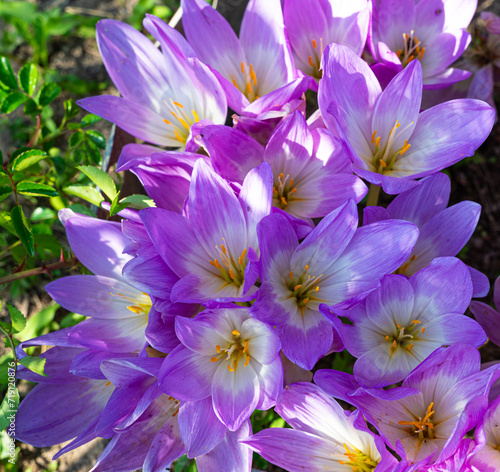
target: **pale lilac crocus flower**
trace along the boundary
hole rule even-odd
[[[456,258],[438,258],[430,265],[408,279],[399,275],[388,275],[382,279],[380,288],[370,293],[366,299],[351,309],[341,311],[331,310],[339,315],[348,317],[353,324],[343,324],[340,318],[329,315],[349,352],[358,358],[354,366],[354,376],[361,385],[368,387],[381,387],[396,383],[402,380],[437,348],[459,342],[465,342],[478,347],[486,341],[484,331],[478,323],[463,314],[470,302],[472,291],[472,285],[467,267]]]
[[[203,0],[181,0],[183,11],[183,25],[188,41],[201,60],[210,66],[218,78],[227,96],[228,104],[236,113],[247,117],[274,118],[286,115],[290,110],[286,107],[289,102],[299,99],[314,81],[308,77],[299,77],[295,68],[292,55],[284,29],[283,16],[280,0],[251,0],[248,4],[242,21],[239,40],[227,21],[215,10]]]
[[[383,84],[387,84],[392,77],[416,59],[422,62],[424,88],[441,88],[449,86],[470,76],[470,71],[450,67],[464,52],[471,40],[471,36],[466,30],[476,10],[478,0],[439,0],[435,1],[407,0],[396,1],[386,0],[374,0],[373,5],[371,34],[368,43],[369,48],[377,63],[373,69]]]
[[[256,408],[267,409],[274,405],[283,387],[283,369],[279,353],[281,346],[274,329],[250,316],[247,308],[221,308],[202,312],[193,319],[176,317],[176,332],[182,344],[172,351],[165,360],[159,375],[160,388],[167,394],[186,401],[197,401],[210,398],[216,415],[231,431],[235,431],[247,420]]]
[[[150,143],[177,148],[186,146],[191,126],[199,121],[207,119],[220,125],[226,121],[227,104],[224,92],[213,73],[195,57],[195,54],[181,34],[157,18],[149,15],[144,21],[145,27],[161,45],[162,51],[155,47],[153,43],[133,27],[115,20],[101,20],[97,26],[97,43],[107,71],[122,97],[104,95],[82,99],[78,103],[81,107],[114,123],[132,135]]]
[[[338,132],[350,155],[355,173],[373,184],[380,186],[389,194],[397,194],[416,185],[414,179],[430,175],[457,162],[467,156],[471,156],[487,137],[494,123],[495,111],[484,102],[472,99],[451,100],[420,113],[422,90],[422,68],[419,61],[413,61],[401,72],[395,76],[383,92],[377,79],[367,63],[345,46],[332,44],[325,51],[323,58],[324,76],[320,84],[318,96],[319,106],[327,127]]]
[[[388,390],[360,388],[351,375],[331,370],[320,370],[315,374],[314,382],[334,397],[342,399],[358,407],[366,418],[379,432],[388,444],[409,464],[428,466],[441,463],[453,456],[461,445],[464,435],[479,423],[488,405],[488,393],[491,386],[500,375],[500,366],[496,366],[480,371],[480,355],[478,350],[471,345],[459,343],[446,348],[438,349],[415,369],[403,382],[402,386]]]
[[[285,27],[291,44],[296,66],[306,75],[315,77],[318,81],[322,76],[320,62],[325,48],[332,42],[345,45],[351,48],[357,55],[361,56],[366,42],[370,20],[370,10],[367,0],[359,0],[338,2],[331,0],[311,0],[305,3],[301,0],[285,0],[284,5],[284,15]]]
[[[482,302],[472,301],[470,305],[470,310],[478,322],[483,328],[491,341],[498,346],[500,346],[500,277],[498,277],[494,283],[493,296],[494,308]]]
[[[145,227],[159,254],[180,279],[172,288],[171,297],[172,302],[197,303],[217,303],[231,301],[248,301],[254,298],[257,289],[254,285],[258,276],[257,262],[259,251],[256,226],[260,220],[271,212],[272,192],[272,174],[269,164],[265,162],[247,174],[237,197],[231,186],[211,169],[203,160],[199,159],[194,166],[187,203],[186,216],[170,211],[157,208],[149,208],[139,212]]]
[[[392,472],[397,464],[395,457],[390,454],[380,437],[370,431],[359,411],[353,413],[344,411],[339,404],[316,385],[309,383],[296,383],[286,387],[280,397],[275,410],[294,429],[284,428],[276,428],[266,429],[242,441],[269,461],[291,472],[298,472],[306,470],[310,472],[349,472],[353,471],[368,472],[372,471],[381,472]]]
[[[375,206],[369,206],[364,209],[363,217],[364,225],[387,219],[398,219],[410,221],[419,227],[419,238],[408,259],[396,272],[402,274],[409,277],[428,265],[437,257],[456,256],[465,245],[475,231],[480,216],[481,208],[479,204],[469,201],[464,201],[447,208],[451,185],[449,177],[443,173],[438,173],[421,180],[419,185],[398,195],[386,208]],[[486,296],[489,290],[489,282],[487,277],[476,269],[469,267],[473,285],[473,297],[479,297]]]

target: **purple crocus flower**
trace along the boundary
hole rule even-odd
[[[271,211],[272,191],[272,173],[268,163],[264,163],[250,172],[245,179],[237,198],[229,184],[208,167],[201,158],[194,166],[187,205],[187,212],[189,218],[170,211],[157,208],[142,210],[140,214],[145,227],[158,252],[172,270],[181,278],[172,288],[171,301],[178,302],[201,303],[252,300],[257,289],[254,284],[258,276],[256,260],[258,259],[257,223]]]
[[[449,86],[470,76],[468,71],[450,67],[464,52],[471,40],[471,36],[466,30],[476,10],[478,0],[442,0],[430,2],[424,2],[420,0],[405,0],[396,2],[389,0],[374,0],[373,4],[371,36],[368,43],[371,52],[378,64],[374,66],[374,70],[381,80],[386,83],[397,73],[417,59],[422,63],[424,88],[435,89]]]
[[[498,346],[500,346],[500,277],[498,277],[495,282],[494,286],[493,301],[496,309],[482,302],[472,301],[470,305],[470,310],[478,322],[483,328],[485,330],[486,334],[491,341]]]
[[[275,118],[288,112],[287,105],[290,101],[299,99],[314,81],[307,77],[298,78],[288,41],[285,34],[282,10],[280,0],[250,0],[244,14],[239,39],[227,21],[214,9],[203,0],[181,0],[183,11],[183,26],[189,42],[201,60],[210,66],[219,80],[226,93],[229,107],[241,115],[252,117]]]
[[[305,369],[312,369],[318,359],[329,351],[333,342],[332,326],[319,310],[321,303],[329,306],[339,304],[345,308],[362,299],[379,285],[380,279],[386,274],[394,271],[410,252],[416,240],[418,231],[412,223],[394,220],[382,222],[357,229],[358,216],[356,204],[351,200],[346,204],[327,215],[311,233],[300,244],[291,223],[282,215],[274,214],[264,219],[258,226],[259,241],[261,252],[261,286],[258,292],[257,300],[251,309],[253,316],[271,325],[276,325],[285,355],[293,362]]]
[[[347,401],[358,407],[369,422],[374,425],[389,445],[410,464],[422,464],[428,466],[442,463],[453,455],[461,445],[465,433],[477,425],[481,419],[488,405],[487,397],[491,385],[500,375],[500,366],[495,366],[480,372],[480,355],[477,349],[467,344],[458,343],[446,348],[438,349],[415,369],[403,382],[402,386],[388,390],[359,388],[353,378],[347,374],[330,370],[320,370],[315,374],[314,381],[329,394]]]
[[[339,404],[316,385],[308,383],[296,383],[284,389],[275,409],[294,429],[274,428],[264,430],[242,441],[260,454],[267,460],[291,472],[307,471],[314,472],[347,472],[355,470],[370,472],[394,471],[397,461],[388,451],[380,437],[370,431],[359,411],[350,414],[342,409]]]
[[[60,217],[64,221],[68,239],[72,249],[79,261],[95,275],[77,275],[60,278],[48,284],[46,290],[56,302],[68,310],[91,318],[80,323],[71,329],[70,338],[89,348],[119,352],[129,352],[141,350],[145,345],[145,331],[148,321],[148,315],[152,304],[150,296],[123,277],[122,268],[133,258],[123,252],[129,241],[121,231],[119,223],[82,216],[78,216],[69,209],[60,211]]]
[[[334,137],[325,129],[317,129],[310,131],[302,114],[297,111],[281,121],[272,134],[265,148],[253,139],[236,129],[225,126],[208,126],[204,128],[200,140],[208,151],[213,168],[220,175],[230,181],[241,183],[251,169],[266,161],[270,164],[273,175],[273,206],[297,218],[307,221],[312,226],[311,218],[324,216],[352,198],[358,203],[365,196],[367,189],[362,180],[353,175],[348,157],[338,139]]]
[[[496,112],[482,101],[471,99],[452,100],[419,113],[422,94],[422,69],[419,61],[413,61],[391,81],[383,93],[378,81],[369,66],[351,50],[345,46],[332,44],[324,51],[323,64],[324,76],[320,84],[318,97],[320,110],[328,128],[338,132],[353,162],[353,169],[361,177],[376,185],[381,185],[388,194],[397,194],[415,185],[414,179],[432,174],[472,154],[486,138],[491,130]]]
[[[250,416],[256,408],[267,409],[273,406],[283,386],[283,369],[279,353],[281,347],[277,336],[272,328],[261,322],[250,317],[247,308],[222,308],[203,312],[193,319],[176,317],[176,332],[182,344],[172,351],[165,360],[160,373],[160,387],[167,394],[184,401],[196,401],[210,398],[217,417],[232,431],[237,430]]]
[[[499,449],[500,443],[500,397],[490,404],[480,424],[476,427],[475,434],[476,439],[481,446],[478,450],[473,452],[469,462],[472,467],[474,467],[474,471],[489,472],[495,472],[500,470],[500,453]]]
[[[410,221],[419,227],[419,237],[408,260],[398,269],[397,273],[409,276],[428,266],[435,257],[456,256],[465,245],[474,232],[479,219],[481,208],[479,204],[469,201],[464,201],[447,208],[450,192],[450,178],[441,172],[423,179],[417,187],[406,191],[397,196],[385,209],[381,207],[365,207],[364,212],[364,224],[368,224],[386,219],[398,219]],[[473,297],[485,297],[489,290],[489,282],[486,276],[469,266],[473,284]]]
[[[380,288],[370,293],[366,299],[351,309],[338,312],[338,315],[347,316],[354,325],[344,324],[334,316],[330,316],[348,351],[358,358],[354,366],[354,376],[361,385],[368,387],[381,387],[401,381],[436,349],[443,345],[450,345],[459,341],[479,347],[486,341],[484,331],[478,323],[463,314],[470,302],[472,291],[472,285],[469,272],[464,264],[456,258],[438,258],[428,267],[421,270],[409,279],[398,275],[388,275],[382,279]]]
[[[358,0],[346,2],[336,2],[332,0],[311,0],[306,5],[300,0],[285,0],[284,5],[284,17],[285,25],[291,44],[296,65],[304,74],[315,77],[318,81],[322,76],[320,62],[325,47],[333,42],[350,47],[357,55],[361,56],[366,42],[370,20],[370,10],[367,0]]]
[[[227,104],[224,92],[213,73],[196,58],[194,53],[182,35],[157,18],[149,15],[144,22],[144,26],[161,45],[162,53],[157,49],[150,40],[131,26],[115,20],[100,20],[97,26],[97,43],[107,71],[122,97],[107,95],[86,98],[77,102],[81,107],[114,123],[129,133],[141,139],[158,145],[174,147],[185,147],[191,126],[201,120],[207,119],[218,124],[224,123],[227,111]]]

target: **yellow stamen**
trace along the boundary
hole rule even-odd
[[[294,179],[292,177],[290,180],[290,186],[293,186]]]
[[[305,265],[304,269],[307,271],[309,267],[308,263],[307,265]]]
[[[286,206],[287,205],[287,201],[286,200],[282,195],[281,199],[282,203]]]
[[[141,307],[137,306],[127,306],[128,309],[134,313],[139,314],[143,311],[142,310]]]
[[[249,354],[248,356],[247,354],[244,365],[245,367],[248,366],[250,358]]]
[[[405,140],[404,145],[400,152],[400,155],[402,155],[406,152],[408,151],[408,150],[411,146],[411,144],[409,144],[408,145],[407,140]]]
[[[301,287],[303,285],[299,284],[294,287],[294,291]]]
[[[244,74],[245,72],[244,64],[242,61],[240,64],[242,73]]]
[[[184,108],[184,106],[178,102],[174,101],[172,103],[178,107],[180,108]]]
[[[293,279],[293,271],[290,271],[289,276],[290,279]]]
[[[227,366],[229,371],[232,372],[234,372],[234,369],[228,364]]]
[[[397,328],[401,328],[403,326],[401,324],[397,324],[396,326]]]
[[[232,82],[233,84],[237,89],[238,87],[235,79],[233,77]]]
[[[199,117],[196,111],[194,110],[192,110],[192,113],[194,117],[196,122],[200,121]]]
[[[219,353],[221,352],[221,349],[219,345],[216,345],[215,348],[218,354]]]
[[[110,381],[109,381],[105,384],[105,386],[109,386],[113,383]]]
[[[213,260],[215,261],[209,261],[210,264],[218,269],[221,269],[222,267],[220,263],[219,263],[217,259]]]
[[[291,194],[295,194],[297,192],[297,188],[293,188],[289,193]]]
[[[387,341],[389,341],[389,339],[390,339],[388,335],[387,335],[383,338]]]
[[[162,120],[168,125],[171,125],[172,124],[169,120],[165,119]]]
[[[426,328],[424,327],[422,327],[421,332],[424,333],[425,333]]]
[[[222,244],[220,245],[223,252],[225,255],[227,252],[227,251],[224,245]]]
[[[232,331],[232,334],[235,336],[240,336],[240,332],[235,329]]]
[[[252,91],[250,82],[247,82],[247,90],[250,95]]]
[[[319,291],[319,286],[316,286],[314,290],[316,293]]]
[[[388,167],[387,166],[387,165],[381,158],[380,161],[380,165],[384,168]]]
[[[210,362],[216,362],[220,360],[220,359],[216,357],[212,357],[210,360]]]
[[[245,257],[247,251],[246,247],[242,252],[241,255],[238,260],[240,266],[243,265],[243,261]]]
[[[314,62],[313,64],[312,58],[310,55],[308,58],[308,61],[312,68],[313,66],[314,68]]]
[[[408,352],[409,350],[410,352],[413,347],[413,343],[411,343],[407,348]]]
[[[376,138],[375,142],[375,146],[378,147],[379,147],[381,138],[380,136]]]
[[[421,324],[421,321],[417,320],[412,320],[411,323],[414,324]]]
[[[185,141],[179,134],[176,129],[175,131],[174,129],[174,134],[176,138],[179,142],[184,143]]]
[[[396,340],[394,340],[392,346],[392,348],[396,349],[397,348],[397,344]]]
[[[317,49],[315,48],[317,48],[317,43],[315,39],[313,39],[312,42],[313,48]]]
[[[232,280],[236,280],[234,279],[236,278],[233,270],[232,269],[231,267],[229,270],[229,275]]]
[[[375,139],[377,132],[377,130],[373,131],[371,140],[372,144],[375,143]]]
[[[254,86],[257,86],[257,80],[255,72],[253,68],[253,64],[250,64],[250,75],[252,79],[253,83],[254,81]]]
[[[243,354],[244,352],[245,354],[248,350],[249,346],[249,342],[248,340],[244,342]]]

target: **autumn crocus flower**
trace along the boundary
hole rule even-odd
[[[162,52],[145,36],[129,25],[113,20],[101,20],[97,26],[97,41],[104,64],[121,97],[106,95],[86,98],[78,102],[81,107],[110,121],[134,136],[151,143],[175,148],[184,147],[188,139],[191,126],[201,120],[207,119],[215,123],[224,123],[227,110],[225,95],[217,80],[207,67],[198,60],[182,35],[157,18],[150,16],[144,22],[145,27],[161,45]]]
[[[417,237],[417,229],[413,224],[396,220],[382,222],[357,228],[358,217],[356,204],[351,200],[327,215],[319,224],[300,244],[291,223],[282,214],[274,214],[264,218],[257,228],[261,253],[261,286],[257,294],[257,300],[251,308],[253,316],[271,325],[276,325],[285,355],[293,362],[305,369],[312,369],[319,358],[329,351],[333,342],[333,330],[331,324],[320,311],[320,305],[331,306],[341,304],[345,308],[365,298],[368,293],[376,288],[384,275],[393,271],[407,257]]]
[[[181,0],[183,11],[183,26],[190,45],[202,61],[210,66],[218,78],[227,96],[228,104],[238,114],[251,117],[269,117],[268,112],[274,118],[289,112],[286,106],[290,101],[298,99],[314,81],[308,77],[299,78],[293,62],[291,51],[285,34],[281,4],[280,0],[251,0],[248,4],[242,21],[239,40],[229,24],[219,13],[203,0]]]
[[[376,185],[382,186],[388,194],[397,194],[415,185],[414,179],[432,174],[472,154],[487,137],[493,126],[495,111],[484,102],[472,99],[451,100],[419,113],[422,94],[422,68],[419,61],[413,61],[391,81],[383,92],[378,81],[369,66],[351,50],[345,46],[333,44],[326,49],[323,59],[324,76],[320,84],[318,97],[320,109],[327,127],[338,132],[348,151],[353,164],[353,170],[361,177]]]
[[[380,437],[369,431],[365,422],[359,411],[352,413],[344,411],[336,401],[313,383],[296,383],[286,387],[280,397],[275,410],[294,429],[284,428],[265,429],[243,441],[267,460],[291,472],[307,471],[314,472],[347,472],[351,471],[370,472],[393,471],[397,464],[396,459],[389,453]]]
[[[443,88],[465,79],[471,75],[468,71],[450,67],[464,52],[471,40],[471,36],[466,30],[476,10],[478,0],[442,0],[434,2],[423,2],[416,0],[407,0],[395,2],[390,0],[377,0],[372,2],[373,8],[371,33],[368,45],[373,56],[378,63],[373,68],[383,83],[387,84],[391,78],[414,60],[418,60],[422,63],[424,88]]]
[[[419,365],[403,382],[402,386],[388,390],[378,389],[363,389],[347,374],[330,370],[320,370],[315,374],[314,382],[334,397],[343,399],[358,407],[369,422],[375,426],[387,443],[404,459],[410,464],[417,465],[423,461],[425,465],[439,464],[453,456],[461,445],[464,435],[478,424],[488,405],[488,393],[491,386],[500,375],[500,367],[496,365],[480,372],[480,355],[477,349],[467,344],[458,343],[446,348],[440,348]]]
[[[284,16],[285,26],[292,48],[296,66],[308,76],[312,76],[319,80],[322,76],[320,63],[324,49],[333,42],[350,47],[360,57],[366,42],[370,20],[369,6],[367,0],[361,0],[338,2],[331,0],[324,1],[318,0],[312,0],[305,4],[300,0],[285,0],[284,5]]]
[[[380,288],[370,293],[366,299],[351,309],[341,311],[338,315],[348,317],[353,324],[343,324],[340,319],[330,315],[348,351],[358,358],[354,366],[354,376],[359,383],[367,387],[381,387],[396,383],[402,380],[435,350],[443,345],[450,345],[458,341],[465,342],[478,347],[486,341],[484,331],[478,323],[463,314],[470,302],[472,291],[472,285],[467,267],[456,258],[437,258],[430,266],[423,269],[408,279],[399,275],[388,275],[382,279]]]
[[[218,418],[232,431],[237,430],[250,416],[255,408],[267,409],[273,406],[283,386],[283,369],[279,353],[281,345],[272,327],[250,317],[247,308],[221,308],[200,313],[193,319],[176,317],[176,332],[182,344],[172,351],[165,360],[161,370],[159,379],[161,389],[166,393],[182,400],[195,401],[211,398],[214,410]]]
[[[158,208],[151,208],[139,211],[145,227],[159,254],[180,279],[172,288],[171,300],[175,302],[212,304],[229,301],[247,301],[253,299],[257,289],[254,285],[258,277],[257,264],[259,251],[256,227],[259,221],[271,212],[272,190],[272,176],[269,164],[265,162],[247,174],[237,197],[231,186],[211,169],[203,160],[199,159],[194,166],[187,203],[187,216]]]

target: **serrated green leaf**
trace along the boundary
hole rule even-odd
[[[127,208],[127,203],[122,203],[118,201],[119,199],[119,191],[111,203],[110,212],[110,216],[113,216],[124,209]]]
[[[12,191],[12,186],[0,185],[0,197],[4,195],[9,195]]]
[[[39,103],[43,106],[50,104],[61,92],[61,88],[57,84],[53,83],[46,83],[42,88],[40,92]]]
[[[63,189],[65,193],[79,197],[97,206],[100,206],[101,202],[104,201],[104,198],[100,192],[95,188],[91,186],[79,185],[70,185]]]
[[[92,114],[87,114],[89,115],[84,116],[81,121],[81,125],[84,127],[89,126],[93,124],[102,120],[102,118],[96,115]]]
[[[71,148],[75,147],[81,143],[85,138],[85,134],[84,132],[80,130],[75,133],[73,133],[69,139],[69,144]]]
[[[6,305],[10,315],[12,323],[13,332],[18,333],[22,332],[26,326],[26,319],[24,315],[14,306],[7,302]]]
[[[8,58],[1,56],[0,59],[0,82],[8,88],[12,90],[18,90],[18,85]]]
[[[149,197],[145,195],[133,194],[122,199],[119,203],[126,203],[128,207],[136,209],[141,209],[148,208],[156,206],[153,200]]]
[[[20,92],[12,92],[4,99],[1,105],[1,112],[8,114],[14,111],[21,105],[27,101],[27,97]]]
[[[39,196],[58,196],[57,190],[52,187],[48,185],[32,182],[24,181],[17,184],[17,191],[22,194],[26,195]]]
[[[100,133],[94,130],[89,130],[85,132],[85,133],[89,139],[90,139],[101,149],[105,149],[106,145],[106,141],[103,135]]]
[[[29,356],[27,356],[19,360],[19,362],[30,370],[36,373],[45,377],[48,377],[48,375],[44,373],[44,369],[46,361],[46,358]]]
[[[10,169],[14,172],[18,172],[23,170],[38,162],[43,159],[47,158],[48,154],[42,150],[25,148],[21,148],[13,153],[10,159]]]
[[[30,256],[34,256],[34,242],[33,235],[29,227],[23,211],[21,206],[17,205],[12,209],[11,214],[12,223],[16,232],[22,243],[25,248]]]
[[[12,325],[9,324],[4,322],[0,321],[0,327],[4,329],[3,330],[9,334],[12,333]]]
[[[108,174],[102,170],[96,167],[92,166],[78,166],[77,168],[89,178],[94,184],[100,188],[111,201],[113,201],[117,194],[116,185]]]
[[[22,90],[30,96],[35,92],[38,81],[38,71],[35,65],[31,64],[25,64],[19,72],[18,76],[19,80]]]

